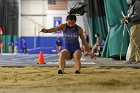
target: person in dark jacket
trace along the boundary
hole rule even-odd
[[[129,52],[130,54],[128,55],[130,55],[127,59],[127,63],[140,62],[140,1],[138,0],[126,0],[127,2],[130,6],[129,10],[128,11],[128,15],[124,17],[121,21],[121,23],[125,24],[126,23],[130,24],[131,25],[130,32],[130,42],[128,50],[130,50]]]

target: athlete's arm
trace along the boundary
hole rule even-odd
[[[84,45],[87,52],[90,52],[90,48],[85,38],[83,32],[83,30],[80,26],[79,28],[78,31],[79,29],[79,34],[82,41],[83,46]]]
[[[47,33],[51,33],[56,32],[61,30],[64,31],[65,24],[61,24],[57,27],[48,29],[43,29],[39,32]]]
[[[83,30],[80,26],[78,30],[81,40],[82,40],[82,44],[85,46],[85,50],[88,52],[92,59],[93,58],[95,57],[92,52],[92,51],[89,46],[85,38],[83,32]]]

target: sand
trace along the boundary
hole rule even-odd
[[[120,68],[118,69],[114,68],[110,68],[90,67],[86,67],[82,68],[81,73],[82,74],[76,75],[78,74],[74,74],[75,69],[73,68],[66,68],[65,70],[65,74],[61,75],[58,75],[57,72],[58,68],[56,67],[27,67],[19,68],[15,67],[11,68],[7,67],[0,67],[0,93],[16,93],[14,92],[23,93],[113,93],[125,93],[123,92],[132,93],[140,93],[140,69],[124,68]]]

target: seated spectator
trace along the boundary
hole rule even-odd
[[[15,41],[14,46],[14,53],[18,53],[18,41]]]
[[[99,46],[98,44],[98,49],[97,50],[99,54],[100,57],[101,55],[101,53],[104,47],[105,42],[105,38],[103,38],[100,42]]]
[[[92,49],[92,53],[95,54],[95,52],[96,52],[98,47],[100,43],[100,41],[99,34],[97,33],[95,34],[96,42],[93,47]]]

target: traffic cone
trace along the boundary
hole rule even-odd
[[[38,60],[38,64],[45,64],[44,59],[43,52],[41,50],[39,56]]]

